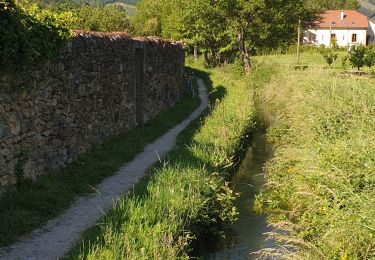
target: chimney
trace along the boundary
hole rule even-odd
[[[341,11],[340,19],[343,20],[344,20],[345,14],[344,15],[344,10]]]

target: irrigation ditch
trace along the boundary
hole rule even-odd
[[[267,233],[273,230],[267,223],[266,215],[259,215],[254,208],[255,197],[259,192],[261,188],[267,181],[266,175],[264,169],[266,162],[273,157],[272,146],[266,141],[266,127],[261,127],[245,137],[243,148],[239,154],[239,162],[234,169],[231,185],[232,184],[233,191],[239,195],[235,203],[238,213],[238,220],[228,227],[219,235],[208,236],[197,240],[194,245],[193,256],[202,259],[258,259],[258,251],[267,248],[274,248],[277,246],[274,240],[268,238]]]

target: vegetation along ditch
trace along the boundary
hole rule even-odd
[[[323,58],[318,51],[302,54],[302,59],[307,65],[306,70],[296,70],[293,55],[279,55],[259,56],[254,58],[258,66],[252,84],[255,94],[255,105],[259,120],[267,125],[266,142],[262,143],[261,135],[256,136],[249,155],[252,161],[247,167],[246,156],[238,172],[233,179],[234,191],[243,194],[235,203],[240,213],[237,222],[233,224],[223,239],[215,239],[207,242],[198,254],[205,259],[375,259],[375,206],[374,180],[375,158],[374,123],[375,105],[374,79],[370,76],[359,76],[340,73],[347,65],[336,62],[331,66],[326,66]],[[255,181],[259,176],[254,175],[254,169],[260,161],[265,162],[263,171],[258,168],[257,172],[265,172],[266,181],[262,178],[263,184]],[[272,145],[273,157],[264,153],[267,143]],[[242,182],[254,185],[244,191]],[[268,232],[268,242],[264,240],[263,232]],[[258,191],[255,200],[250,201]]]
[[[257,126],[254,123],[256,115],[253,103],[253,92],[252,87],[248,82],[249,78],[235,77],[232,66],[227,66],[215,69],[205,69],[200,62],[196,63],[189,62],[190,66],[195,67],[197,75],[205,80],[211,94],[211,107],[204,117],[194,123],[179,136],[176,146],[160,164],[150,171],[148,178],[136,186],[134,191],[115,205],[113,209],[99,221],[97,226],[86,232],[80,245],[76,246],[65,258],[70,259],[165,259],[188,258],[192,251],[193,239],[213,234],[218,234],[237,218],[237,211],[234,204],[237,196],[229,184],[234,166],[238,159],[238,155],[243,147],[244,137]]]
[[[304,57],[309,59],[309,67],[304,71],[294,70],[292,56],[282,55],[259,57],[259,61],[266,66],[272,65],[275,71],[272,81],[259,92],[264,118],[269,124],[267,139],[272,143],[275,155],[274,159],[268,162],[266,168],[268,183],[256,200],[256,207],[258,211],[268,214],[268,220],[276,227],[285,230],[282,234],[274,233],[274,237],[285,245],[282,249],[266,252],[286,258],[301,259],[375,259],[375,253],[375,147],[374,130],[375,98],[374,79],[368,76],[343,75],[339,73],[342,68],[336,63],[333,68],[322,66],[320,54],[307,52]]]

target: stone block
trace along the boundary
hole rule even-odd
[[[9,128],[7,126],[1,125],[0,126],[0,140],[6,137],[10,134]]]

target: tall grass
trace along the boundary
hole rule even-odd
[[[237,79],[233,76],[232,69],[227,67],[211,70],[206,69],[198,63],[190,63],[194,67],[200,69],[199,75],[205,78],[211,90],[211,106],[205,117],[195,122],[179,136],[176,146],[163,163],[151,170],[150,179],[143,188],[137,190],[132,195],[124,198],[104,217],[99,222],[99,227],[96,233],[85,238],[79,250],[73,251],[66,257],[76,259],[187,259],[192,238],[217,231],[219,227],[235,220],[238,213],[233,205],[236,196],[230,188],[227,180],[237,152],[241,149],[242,139],[249,129],[254,126],[253,121],[255,115],[251,89],[245,78]]]
[[[269,183],[257,200],[258,210],[269,212],[271,222],[286,231],[275,235],[287,245],[292,246],[281,252],[285,258],[308,259],[375,259],[375,253],[375,94],[374,81],[366,78],[362,79],[349,77],[343,78],[334,77],[329,70],[317,69],[296,72],[285,67],[279,67],[279,72],[268,86],[261,90],[261,100],[270,125],[268,136],[275,148],[275,158],[267,164]]]

